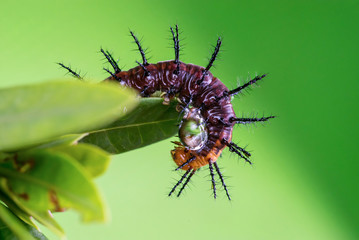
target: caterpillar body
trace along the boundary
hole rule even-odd
[[[175,54],[174,60],[160,62],[153,64],[148,63],[142,47],[134,33],[130,32],[137,46],[142,57],[142,63],[138,62],[137,66],[126,71],[122,71],[110,53],[101,49],[102,52],[115,71],[106,70],[111,76],[104,81],[114,81],[137,90],[142,97],[149,97],[157,91],[161,91],[164,99],[164,104],[175,98],[179,101],[178,105],[183,114],[179,129],[179,137],[181,142],[173,142],[177,145],[171,152],[172,157],[177,166],[176,170],[184,170],[185,172],[171,190],[168,196],[171,196],[182,183],[181,189],[177,192],[178,198],[197,170],[209,164],[213,197],[217,198],[215,174],[216,172],[229,200],[231,199],[221,171],[217,164],[217,160],[223,150],[228,147],[229,151],[233,152],[251,164],[250,158],[251,154],[231,141],[232,137],[233,126],[238,123],[243,124],[266,121],[274,116],[258,118],[237,118],[231,103],[231,96],[236,95],[251,85],[264,78],[266,75],[259,75],[237,88],[230,90],[217,78],[209,71],[218,54],[222,41],[219,37],[211,58],[207,66],[203,67],[192,64],[184,63],[179,60],[180,48],[178,34],[178,25],[174,28],[170,28],[174,44]],[[67,70],[74,76],[80,78],[82,77],[64,64],[58,63]]]

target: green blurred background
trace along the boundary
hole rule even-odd
[[[169,153],[173,146],[169,140],[135,151],[114,157],[109,169],[97,182],[110,207],[112,219],[108,224],[82,224],[75,212],[56,214],[55,218],[62,224],[70,239],[267,239],[359,239],[358,148],[358,98],[359,82],[357,71],[359,64],[359,4],[357,0],[336,1],[332,0],[292,1],[277,0],[237,1],[143,1],[104,0],[100,1],[0,1],[0,87],[64,78],[65,72],[54,63],[61,61],[86,74],[87,78],[98,81],[108,76],[102,69],[107,64],[99,52],[100,47],[110,50],[124,69],[132,68],[140,57],[129,35],[129,29],[134,30],[143,40],[143,46],[147,47],[151,62],[173,59],[174,53],[168,27],[177,23],[182,31],[182,61],[205,66],[218,36],[223,36],[223,48],[212,72],[231,88],[257,73],[269,73],[268,77],[254,90],[234,100],[234,107],[238,115],[273,114],[279,117],[264,126],[236,127],[233,141],[253,151],[254,166],[250,166],[226,150],[219,162],[225,173],[233,200],[229,202],[222,191],[216,201],[212,198],[208,170],[200,171],[180,199],[168,198],[167,194],[180,175],[172,171],[175,166]],[[45,230],[51,240],[57,238]]]

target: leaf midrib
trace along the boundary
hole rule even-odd
[[[169,122],[175,120],[176,120],[176,118],[172,118],[172,119],[163,120],[148,122],[142,123],[132,124],[121,126],[114,127],[110,128],[106,128],[99,130],[94,130],[96,131],[87,132],[90,134],[95,133],[108,131],[120,129],[124,128],[137,127],[148,125],[155,124],[157,124],[165,122]]]

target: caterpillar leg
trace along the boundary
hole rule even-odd
[[[222,173],[221,173],[219,168],[217,162],[214,162],[213,164],[217,173],[218,174],[221,181],[223,187],[229,200],[231,200],[227,187],[224,181],[224,179]]]
[[[181,103],[177,106],[182,109],[180,109],[180,114],[179,114],[180,116],[184,113],[190,110],[189,109],[189,108],[192,102],[192,96],[190,96],[190,100],[189,98],[188,102],[183,102],[185,103],[179,102]]]

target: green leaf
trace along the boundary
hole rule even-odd
[[[48,238],[37,229],[31,226],[27,225],[26,226],[26,227],[31,235],[36,239],[39,240],[48,240]]]
[[[67,146],[72,145],[76,143],[82,138],[88,134],[67,134],[69,135],[64,135],[60,137],[54,139],[45,143],[39,145],[33,148],[38,148],[42,149],[60,146]]]
[[[10,151],[41,143],[66,134],[80,133],[96,129],[111,122],[131,110],[137,105],[137,100],[136,95],[129,89],[125,89],[108,83],[92,84],[76,81],[58,81],[0,89],[0,151]]]
[[[110,162],[110,157],[107,152],[104,151],[100,148],[96,146],[82,143],[78,144],[69,146],[63,145],[51,149],[55,151],[61,152],[68,155],[80,163],[85,169],[92,177],[96,177],[102,174],[106,171],[108,166]]]
[[[36,218],[31,212],[34,212],[41,216],[49,210],[53,212],[65,210],[71,208],[79,211],[84,221],[102,221],[106,220],[107,214],[103,201],[92,181],[90,176],[77,161],[68,155],[59,152],[47,150],[34,150],[21,153],[11,162],[0,164],[0,175],[5,178],[1,181],[1,187],[18,206],[24,209]]]
[[[7,158],[11,156],[11,154],[7,154],[7,153],[0,152],[0,163],[6,161]]]
[[[22,209],[18,207],[16,203],[11,199],[0,189],[0,200],[4,203],[5,203],[8,208],[18,217],[23,221],[28,224],[38,229],[38,228],[34,222],[32,220],[31,216]]]
[[[30,226],[34,228],[39,231],[38,227],[33,220],[34,219],[35,219],[43,225],[45,226],[56,234],[61,237],[62,237],[66,236],[63,230],[59,224],[57,223],[49,212],[50,211],[35,211],[27,208],[23,205],[20,207],[8,196],[2,191],[0,189],[0,199],[7,205],[9,209],[13,212],[22,220]]]
[[[0,229],[1,227],[0,235],[0,239],[5,239],[3,240],[10,239],[32,240],[36,240],[35,239],[30,232],[26,226],[5,206],[1,203],[0,204]]]
[[[13,224],[11,227],[8,227],[5,222],[3,222],[0,218],[0,239],[3,240],[15,240],[22,239],[26,240],[30,239],[43,240],[47,240],[46,236],[42,234],[39,230],[33,227],[23,223],[21,224],[24,225],[25,229],[20,230],[22,231],[26,231],[28,232],[27,235],[20,233],[17,230],[17,234],[14,233],[11,228],[14,228]]]
[[[26,230],[28,233],[28,235],[23,238],[21,236],[20,238],[15,235],[12,231],[0,218],[0,239],[3,240],[20,240],[18,239],[30,240],[29,236],[30,236],[34,237],[32,238],[31,239],[42,240],[48,240],[48,238],[37,229],[31,226],[24,224],[23,224],[26,229]]]
[[[89,135],[80,140],[80,142],[89,143],[96,145],[108,152],[113,154],[117,154],[149,145],[150,144],[160,141],[175,135],[178,131],[177,123],[178,125],[179,114],[176,110],[176,104],[178,103],[172,101],[170,105],[163,105],[163,98],[142,98],[140,103],[135,110],[101,130],[90,133]]]
[[[44,226],[46,227],[57,235],[61,237],[61,238],[65,237],[65,235],[64,231],[61,227],[54,219],[52,215],[49,211],[43,211],[33,210],[28,208],[24,206],[22,206],[28,214],[29,214],[40,223]]]

